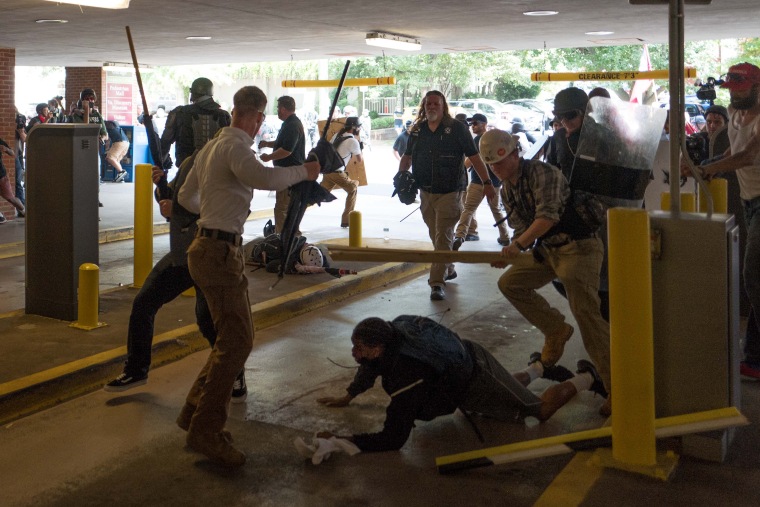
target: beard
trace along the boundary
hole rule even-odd
[[[441,116],[438,112],[433,112],[429,113],[426,113],[426,116],[428,120],[434,122],[439,120]]]
[[[758,95],[760,94],[760,89],[754,85],[751,90],[750,95],[746,97],[737,97],[731,96],[730,104],[734,109],[741,110],[749,110],[757,104]]]

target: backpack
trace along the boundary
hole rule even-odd
[[[285,254],[280,234],[275,233],[256,240],[248,260],[248,262],[265,268],[267,272],[274,273],[279,272],[280,264],[284,258]],[[299,252],[303,247],[307,241],[305,237],[299,235],[293,247],[293,252]],[[295,264],[299,259],[298,255],[292,255],[290,259],[289,264],[286,268],[286,272],[290,273],[295,272]]]

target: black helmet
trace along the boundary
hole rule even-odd
[[[553,114],[557,116],[571,111],[578,110],[585,112],[588,101],[588,95],[581,89],[574,87],[569,87],[558,92],[554,100],[554,107]]]
[[[209,79],[201,77],[194,80],[191,86],[190,91],[190,100],[193,101],[203,96],[213,96],[213,83]]]
[[[83,101],[85,96],[92,95],[94,98],[94,100],[97,100],[97,95],[95,91],[93,89],[89,88],[85,88],[80,92],[80,96],[79,99]]]
[[[36,111],[38,115],[41,114],[44,109],[49,107],[48,104],[49,103],[38,103],[36,107]]]

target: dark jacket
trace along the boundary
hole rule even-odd
[[[382,358],[361,366],[348,390],[349,395],[355,396],[371,388],[377,377],[381,375],[383,389],[392,399],[386,410],[386,418],[382,432],[354,435],[353,442],[364,451],[396,450],[402,447],[408,438],[416,420],[431,420],[436,417],[454,412],[462,400],[474,371],[474,362],[468,349],[456,333],[426,317],[402,315],[390,322],[396,331],[397,342],[387,346]]]

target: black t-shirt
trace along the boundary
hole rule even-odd
[[[305,160],[305,137],[302,123],[294,113],[284,120],[275,142],[273,152],[280,148],[290,152],[290,155],[282,159],[272,161],[275,167],[289,167],[303,164]]]
[[[426,121],[412,130],[405,154],[412,157],[412,172],[417,183],[424,191],[439,194],[465,190],[467,182],[464,166],[464,156],[470,157],[478,153],[472,137],[466,125],[453,119],[448,120],[444,119],[439,125],[435,132],[431,132]]]
[[[492,172],[488,166],[486,166],[488,171],[489,177],[491,181],[494,188],[498,188],[501,184],[501,180]],[[470,167],[469,170],[471,177],[471,183],[482,184],[482,180],[478,174],[473,167]],[[474,143],[479,152],[479,142],[482,136],[483,135],[479,135],[474,138]]]

